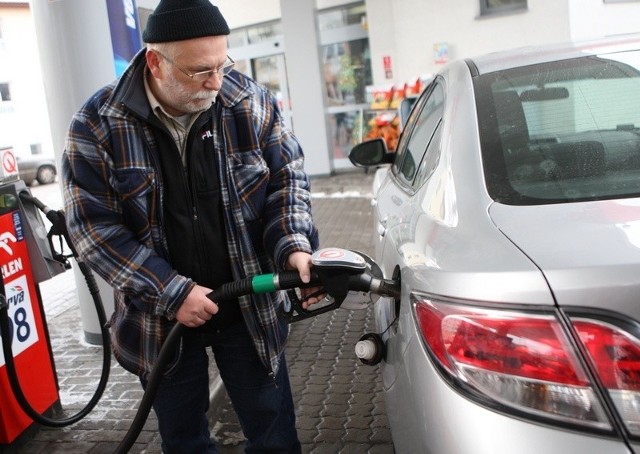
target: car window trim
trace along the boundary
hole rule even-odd
[[[405,151],[407,147],[406,141],[409,141],[415,129],[415,119],[420,116],[428,101],[438,85],[441,87],[443,94],[443,106],[446,102],[446,92],[444,80],[441,76],[437,76],[427,87],[417,102],[408,119],[406,124],[411,126],[403,130],[399,139],[397,150],[401,150]],[[390,173],[395,183],[405,192],[410,195],[415,194],[418,188],[415,187],[414,183],[418,175],[418,171],[430,144],[443,119],[443,115],[441,115],[437,122],[421,156],[420,160],[416,166],[416,171],[410,182],[402,176],[402,163],[396,162],[392,165]],[[406,152],[401,156],[403,163],[406,158]]]

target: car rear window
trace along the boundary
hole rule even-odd
[[[495,200],[508,204],[539,204],[632,197],[640,196],[640,52],[634,51],[579,58],[518,68],[481,75],[476,80],[475,85],[485,178],[489,192]]]

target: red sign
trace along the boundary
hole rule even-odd
[[[43,315],[31,269],[22,216],[18,209],[0,216],[0,268],[2,273],[11,329],[13,357],[22,389],[28,401],[35,410],[42,414],[58,400],[57,383],[52,365],[49,347],[44,329]],[[32,424],[32,420],[23,412],[12,393],[6,372],[5,359],[0,348],[0,436],[0,445],[10,443]]]
[[[385,55],[384,57],[383,55],[383,66],[385,73],[386,80],[387,79],[392,79],[393,77],[392,69],[391,58],[389,55]]]
[[[2,167],[2,177],[5,178],[13,175],[17,175],[18,173],[17,159],[12,148],[5,148],[0,150],[0,159]]]

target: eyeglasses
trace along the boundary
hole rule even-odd
[[[206,70],[192,73],[183,68],[160,52],[156,50],[155,52],[167,61],[173,65],[181,72],[196,82],[204,82],[209,79],[215,74],[221,78],[224,76],[229,74],[235,65],[235,61],[227,55],[223,65],[215,69]]]

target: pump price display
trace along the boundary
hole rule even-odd
[[[28,254],[22,229],[22,221],[18,211],[0,216],[0,266],[4,282],[5,293],[8,305],[8,311],[12,342],[11,346],[14,358],[39,341],[38,336],[31,298],[32,298],[30,287],[25,268],[29,264]],[[2,348],[2,342],[0,338],[0,367],[4,366],[5,362]]]

